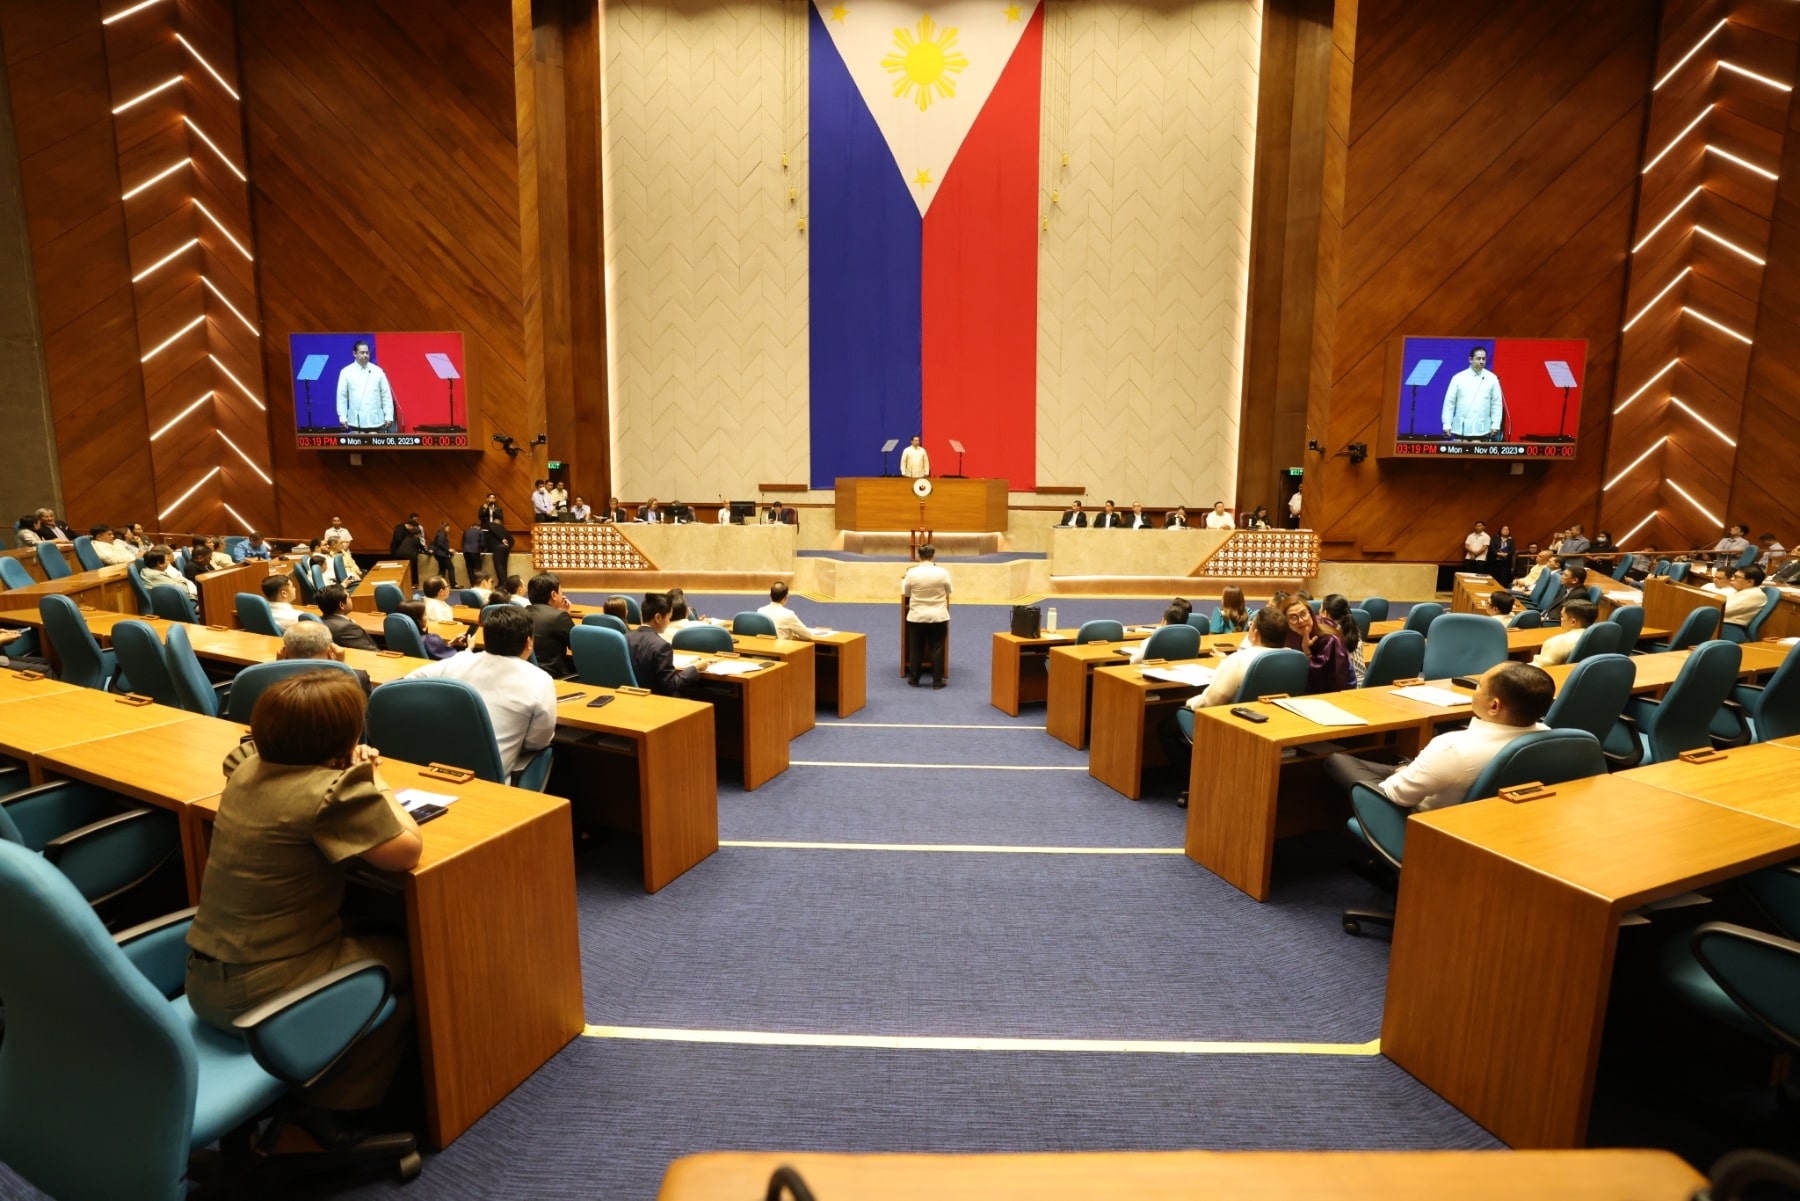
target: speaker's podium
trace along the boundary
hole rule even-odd
[[[999,532],[1007,530],[1008,481],[1000,479],[929,478],[930,490],[923,498],[914,492],[915,480],[904,476],[886,477],[839,477],[835,484],[836,525],[839,529],[855,531],[899,531],[926,529],[942,532]]]

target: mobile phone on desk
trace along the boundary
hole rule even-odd
[[[1250,722],[1258,724],[1266,723],[1269,719],[1267,715],[1246,706],[1237,706],[1229,710],[1233,715]]]
[[[1457,676],[1450,680],[1451,684],[1457,687],[1474,690],[1478,687],[1479,682],[1476,678],[1465,676]]]
[[[556,699],[559,703],[577,700],[585,696],[585,692],[575,691],[576,692],[562,693],[558,694]]]
[[[588,707],[602,707],[612,702],[615,699],[613,694],[603,694],[588,703]]]
[[[448,811],[446,806],[435,804],[424,804],[408,811],[410,815],[417,824],[422,825],[442,815]]]

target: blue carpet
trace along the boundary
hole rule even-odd
[[[1049,558],[1045,552],[1002,551],[982,554],[958,555],[942,552],[937,555],[937,561],[944,564],[969,563],[1001,563],[1025,560],[1041,560]],[[911,555],[896,554],[860,553],[835,550],[801,550],[796,552],[797,557],[822,558],[845,562],[911,562]]]

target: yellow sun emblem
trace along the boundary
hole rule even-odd
[[[931,16],[920,17],[916,31],[900,28],[895,29],[895,52],[884,57],[881,64],[888,73],[896,76],[893,93],[895,97],[904,98],[911,94],[922,112],[928,109],[934,98],[952,98],[956,95],[954,76],[964,71],[968,64],[966,56],[955,48],[958,32],[957,28],[945,28],[940,31]]]

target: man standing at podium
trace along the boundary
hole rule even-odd
[[[908,600],[906,618],[908,683],[916,688],[920,682],[923,659],[930,658],[932,673],[932,688],[937,689],[945,686],[947,629],[949,620],[948,605],[952,586],[949,572],[935,564],[935,546],[925,545],[918,549],[919,562],[908,570],[903,579],[903,594]]]
[[[393,429],[395,406],[391,387],[383,369],[371,362],[370,343],[359,338],[353,344],[354,360],[340,371],[336,395],[337,416],[340,425],[348,429],[367,431],[388,431]]]
[[[1457,440],[1484,440],[1498,435],[1504,423],[1503,393],[1497,376],[1486,370],[1487,350],[1477,345],[1469,351],[1469,368],[1453,376],[1446,393],[1442,413],[1442,423],[1446,434]]]
[[[914,436],[909,446],[902,451],[900,462],[900,474],[905,477],[914,478],[922,478],[930,475],[929,457],[918,436]]]

